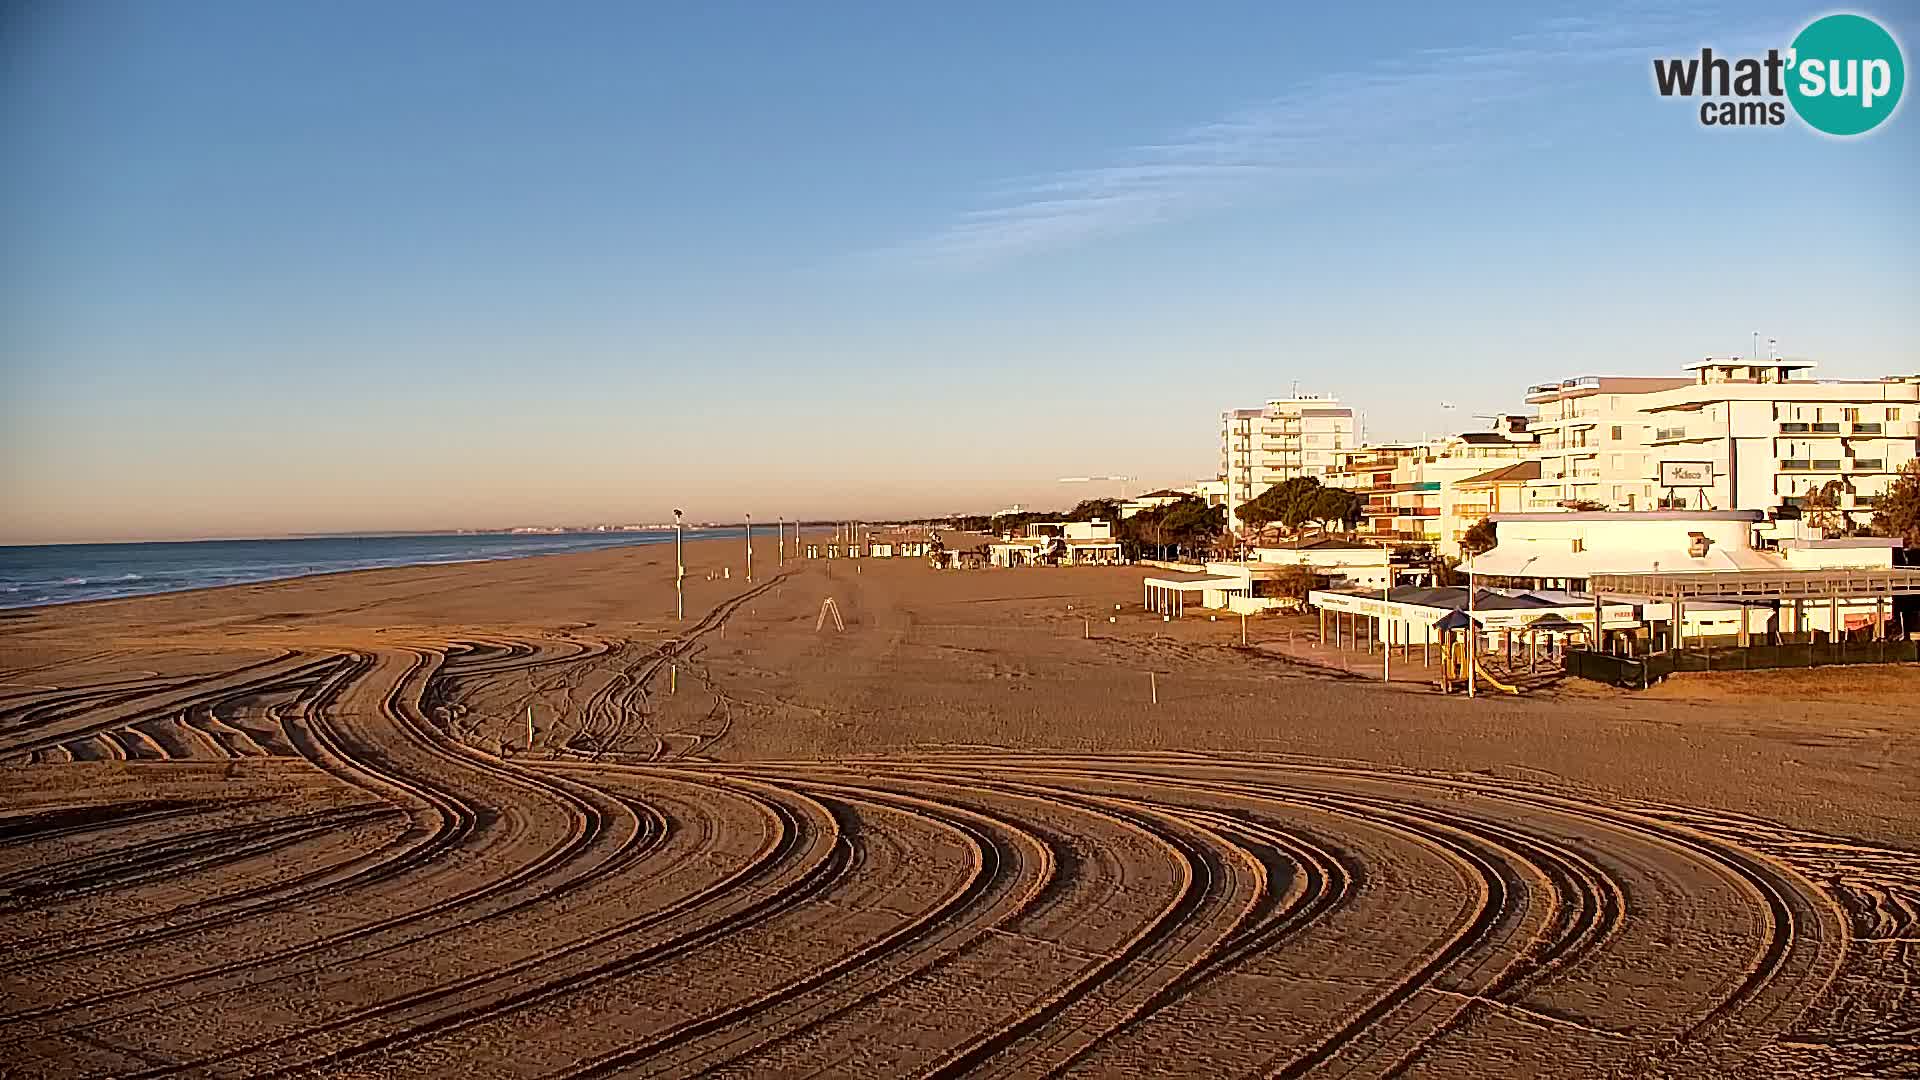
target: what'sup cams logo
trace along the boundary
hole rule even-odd
[[[1804,123],[1825,134],[1844,137],[1867,133],[1886,121],[1897,108],[1904,86],[1904,56],[1895,38],[1875,21],[1856,14],[1832,14],[1816,20],[1801,30],[1787,50],[1769,49],[1764,58],[1726,58],[1705,47],[1697,56],[1653,60],[1654,83],[1661,97],[1702,98],[1698,115],[1701,125],[1719,127],[1785,125],[1788,105]]]

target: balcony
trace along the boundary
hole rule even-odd
[[[1855,458],[1850,461],[1849,469],[1856,472],[1882,472],[1886,471],[1884,458]]]
[[[1883,424],[1876,422],[1853,422],[1850,426],[1851,433],[1855,435],[1874,436],[1879,436],[1883,434]]]
[[[1820,422],[1816,423],[1800,422],[1780,422],[1779,432],[1784,435],[1841,435],[1843,426],[1838,422]]]
[[[1679,427],[1656,428],[1651,441],[1656,443],[1683,440],[1687,438],[1687,429],[1683,426]]]
[[[1344,467],[1347,471],[1356,472],[1362,472],[1394,469],[1401,459],[1397,458],[1349,458]]]

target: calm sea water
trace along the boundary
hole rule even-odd
[[[370,568],[492,560],[673,541],[672,531],[647,533],[528,535],[484,534],[341,537],[291,539],[26,546],[0,546],[0,609],[132,596]],[[686,530],[687,540],[728,534],[724,531]]]

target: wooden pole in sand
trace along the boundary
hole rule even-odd
[[[533,712],[532,706],[530,703],[527,709],[527,742],[529,754],[533,749],[535,736]]]
[[[1083,617],[1083,639],[1090,639],[1090,619]]]
[[[1248,646],[1247,621],[1247,615],[1243,612],[1241,616],[1241,645],[1243,648]]]
[[[1150,671],[1150,695],[1152,704],[1157,705],[1157,673]]]

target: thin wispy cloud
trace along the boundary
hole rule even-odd
[[[1651,12],[1625,17],[1545,19],[1496,44],[1426,49],[1303,83],[1283,95],[1122,151],[1097,166],[1006,181],[983,194],[981,205],[921,237],[878,254],[893,260],[956,266],[984,264],[1196,215],[1253,197],[1308,196],[1338,183],[1470,159],[1509,141],[1526,142],[1529,134],[1506,124],[1506,106],[1541,96],[1584,68],[1646,57],[1662,49],[1695,47],[1716,23]]]

